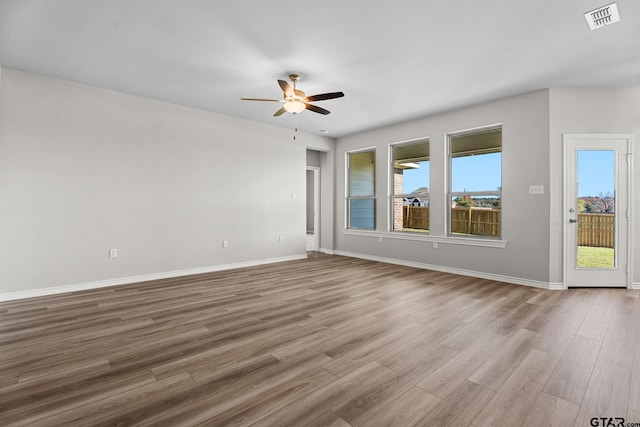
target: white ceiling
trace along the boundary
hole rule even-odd
[[[489,100],[548,87],[640,87],[640,0],[618,0],[621,22],[590,32],[583,13],[607,4],[607,0],[286,0],[0,0],[0,66],[26,71],[286,127],[318,133],[325,128],[333,138]],[[309,95],[342,90],[346,97],[316,103],[332,112],[326,117],[306,110],[295,119],[288,114],[275,118],[271,116],[281,105],[274,103],[240,101],[240,97],[279,98],[282,93],[276,81],[295,71],[303,76],[298,87]]]

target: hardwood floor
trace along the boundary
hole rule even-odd
[[[551,291],[337,256],[314,254],[305,260],[17,301],[0,303],[0,424],[31,426],[141,425],[376,426],[588,426],[592,417],[625,417],[627,422],[640,423],[640,291],[597,289]]]

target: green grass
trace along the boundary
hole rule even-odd
[[[578,267],[585,268],[614,268],[614,249],[610,248],[603,248],[583,246],[578,246],[577,259]]]
[[[429,233],[429,230],[427,229],[409,228],[405,227],[400,230],[398,230],[396,231],[410,232]]]

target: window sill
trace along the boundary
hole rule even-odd
[[[437,236],[427,235],[420,235],[412,233],[402,232],[385,232],[370,230],[343,229],[343,234],[348,235],[359,236],[376,238],[417,241],[469,246],[500,248],[504,248],[508,245],[506,240],[478,237]]]

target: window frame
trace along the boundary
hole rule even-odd
[[[404,233],[410,235],[423,236],[430,235],[430,228],[423,232],[417,231],[407,231],[403,229],[399,230],[395,230],[395,200],[399,198],[403,199],[411,194],[404,193],[400,194],[395,194],[395,156],[394,149],[399,146],[426,143],[429,151],[429,175],[431,172],[431,142],[429,136],[425,136],[408,140],[400,141],[389,144],[389,175],[389,194],[388,201],[389,205],[388,210],[389,214],[388,229],[390,233]],[[428,182],[430,191],[431,176],[429,176]],[[429,193],[429,206],[431,201],[431,196]]]
[[[369,147],[350,151],[345,153],[345,168],[346,172],[345,177],[345,229],[349,230],[366,231],[373,231],[377,230],[377,212],[376,190],[377,190],[376,179],[377,168],[376,147]],[[355,154],[361,154],[367,152],[371,152],[374,160],[373,165],[373,190],[372,195],[362,196],[352,196],[351,179],[351,156]],[[373,228],[353,227],[351,217],[351,200],[373,200]]]
[[[503,236],[502,205],[503,199],[502,195],[503,177],[503,164],[504,160],[503,151],[503,127],[502,123],[493,124],[452,132],[446,134],[446,168],[447,168],[445,192],[445,201],[446,235],[451,238],[502,240]],[[500,162],[500,185],[499,190],[493,190],[454,192],[452,190],[453,177],[452,176],[452,139],[456,137],[483,133],[492,131],[494,130],[500,130],[500,151],[501,155]],[[500,200],[500,232],[497,236],[474,234],[453,234],[452,229],[452,202],[456,197],[473,196],[497,196]]]

